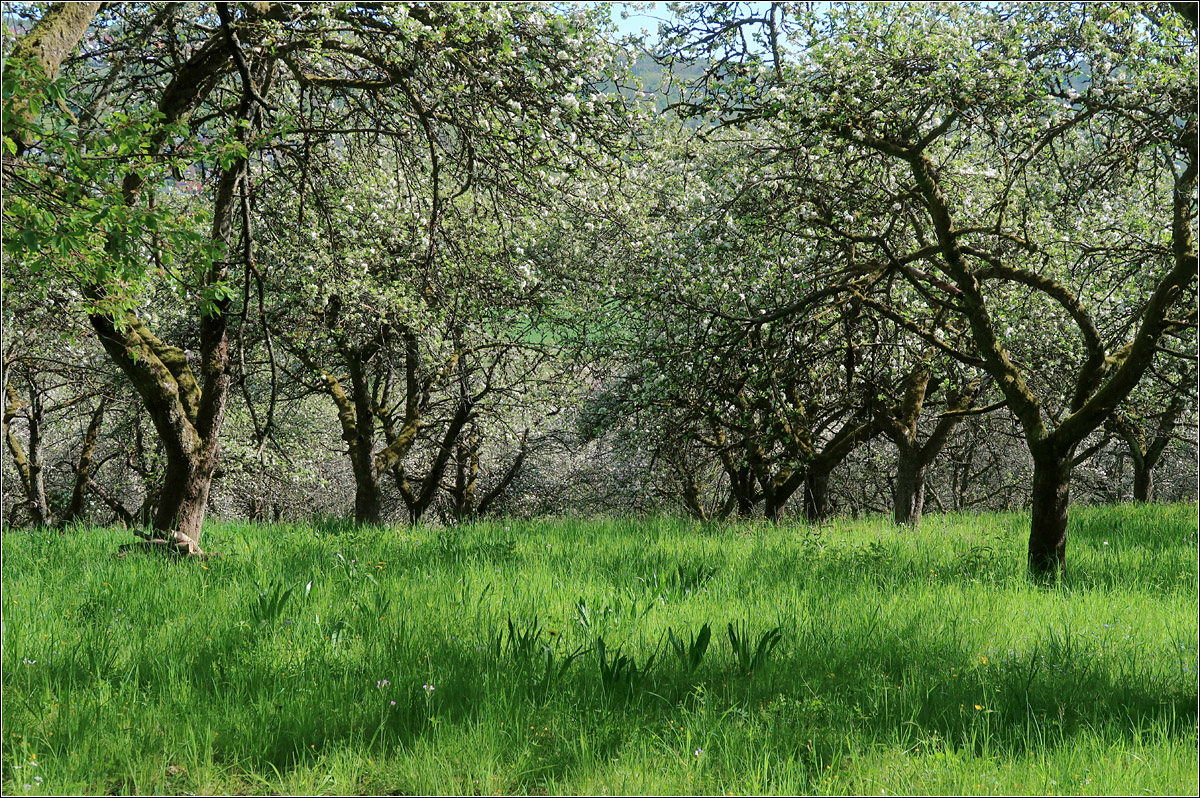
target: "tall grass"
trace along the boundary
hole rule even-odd
[[[225,555],[202,563],[111,556],[127,532],[91,528],[66,534],[8,531],[3,536],[3,787],[5,793],[409,793],[1194,793],[1197,774],[1197,563],[1195,506],[1082,508],[1072,512],[1068,579],[1052,589],[1028,582],[1023,563],[1027,519],[1019,515],[930,516],[917,534],[877,519],[815,527],[748,524],[703,526],[672,519],[505,522],[442,530],[213,524],[204,545]]]

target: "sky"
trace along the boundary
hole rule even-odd
[[[665,3],[649,2],[651,3],[615,3],[612,12],[612,19],[621,34],[640,34],[643,29],[648,32],[653,40],[659,21],[666,21],[671,15]],[[622,18],[623,11],[628,17]]]
[[[627,3],[614,3],[612,11],[612,19],[621,34],[639,34],[644,29],[649,35],[647,42],[652,43],[656,40],[655,36],[659,21],[669,21],[672,15],[665,2],[631,2]],[[770,6],[770,2],[747,2],[746,5],[761,15]],[[626,18],[622,18],[622,11],[626,14]]]

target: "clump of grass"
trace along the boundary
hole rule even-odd
[[[703,659],[711,641],[711,625],[706,622],[702,626],[699,632],[689,635],[685,643],[683,638],[677,638],[673,629],[669,627],[667,631],[667,637],[670,648],[686,674],[692,674],[696,671]]]
[[[653,653],[639,666],[634,656],[621,653],[620,647],[612,651],[611,655],[602,637],[597,637],[595,646],[601,685],[605,694],[609,696],[630,697],[649,676],[653,668],[657,653]]]
[[[731,622],[726,626],[730,644],[739,672],[749,677],[765,669],[771,653],[782,639],[782,632],[778,626],[760,634],[755,642],[747,621],[740,621],[736,623]]]

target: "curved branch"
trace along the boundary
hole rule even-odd
[[[1003,264],[996,255],[964,245],[961,252],[985,261],[989,266],[975,272],[976,278],[981,281],[994,278],[1022,284],[1041,292],[1055,300],[1074,320],[1083,338],[1088,356],[1077,377],[1074,395],[1071,404],[1072,411],[1079,409],[1094,390],[1107,369],[1103,344],[1091,315],[1070,289],[1052,278],[1022,269]]]

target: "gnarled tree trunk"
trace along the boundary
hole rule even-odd
[[[1154,490],[1153,467],[1146,457],[1135,457],[1133,459],[1134,472],[1133,495],[1135,501],[1145,503],[1153,502]]]
[[[181,553],[203,554],[199,544],[212,478],[219,458],[220,437],[230,382],[229,371],[230,358],[226,314],[230,300],[221,298],[200,320],[200,367],[198,376],[193,370],[184,351],[158,340],[138,317],[129,312],[119,320],[105,313],[94,312],[88,317],[106,351],[128,377],[143,400],[162,443],[167,462],[158,505],[152,524],[155,538],[172,541]],[[246,167],[246,159],[240,159],[223,172],[218,184],[211,238],[227,251],[232,238],[232,216],[236,191]],[[224,278],[228,265],[216,260],[210,268],[209,281],[213,285]],[[89,298],[101,305],[106,297],[102,287],[92,285],[85,290]]]
[[[1158,422],[1151,436],[1147,435],[1144,425],[1120,412],[1115,413],[1108,420],[1109,428],[1115,430],[1127,444],[1134,470],[1133,496],[1135,501],[1145,503],[1153,501],[1154,493],[1153,469],[1157,466],[1170,442],[1175,426],[1187,403],[1185,394],[1179,393],[1174,396],[1166,408],[1157,415]]]
[[[945,447],[951,436],[961,422],[962,414],[973,402],[979,390],[979,381],[972,381],[965,389],[948,392],[948,412],[940,417],[926,441],[921,443],[918,436],[923,407],[928,394],[938,389],[928,366],[921,364],[910,372],[905,379],[905,394],[898,407],[893,408],[881,407],[876,401],[875,416],[883,431],[898,448],[896,474],[893,484],[894,516],[895,523],[915,528],[919,525],[924,506],[926,470]]]

